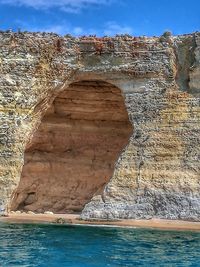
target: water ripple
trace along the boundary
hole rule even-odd
[[[200,267],[200,233],[177,231],[162,231],[154,230],[96,227],[74,226],[38,225],[24,224],[6,224],[0,223],[0,267],[101,267],[109,266],[110,267],[157,266]]]

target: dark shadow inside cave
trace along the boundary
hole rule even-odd
[[[120,89],[108,83],[100,81],[80,81],[72,84],[57,96],[49,109],[43,118],[39,127],[25,151],[25,160],[19,185],[15,193],[11,209],[39,212],[50,211],[57,213],[67,213],[80,212],[86,203],[88,203],[95,194],[100,194],[105,186],[109,181],[114,171],[114,165],[122,150],[127,144],[132,132],[132,128]]]

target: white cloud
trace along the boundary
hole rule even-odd
[[[43,9],[58,8],[66,12],[78,12],[82,9],[87,7],[90,5],[97,5],[95,6],[106,5],[116,0],[0,0],[0,4],[6,4],[16,6],[24,6],[33,8],[38,9]]]
[[[129,35],[133,34],[133,29],[130,27],[125,25],[121,25],[113,21],[112,21],[105,23],[105,27],[103,31],[104,35],[107,35],[112,36],[118,34],[131,34]]]
[[[37,27],[30,29],[32,31],[37,32],[41,31],[39,32],[48,32],[52,33],[50,32],[56,33],[62,35],[63,35],[69,32],[70,29],[67,27],[63,25],[52,25],[54,26],[49,26],[48,28],[48,26],[43,28]]]
[[[82,27],[74,27],[73,30],[73,34],[77,35],[81,35],[84,34],[84,31]]]
[[[61,20],[59,24],[51,24],[42,26],[33,24],[30,24],[24,21],[19,20],[15,20],[15,23],[19,29],[33,32],[51,32],[56,33],[61,35],[70,34],[75,35],[73,36],[90,35],[105,36],[103,35],[113,36],[117,34],[128,34],[132,35],[133,34],[133,30],[131,27],[127,26],[121,25],[115,22],[108,22],[101,26],[102,27],[94,28],[85,28],[81,26],[78,25],[74,26],[65,20]]]
[[[18,26],[16,27],[22,31],[39,32],[43,32],[56,33],[62,35],[69,33],[73,34],[72,33],[76,35],[76,33],[74,32],[72,27],[71,27],[64,21],[61,22],[61,24],[54,24],[41,26],[37,25],[34,24],[36,23],[28,23],[24,21],[19,20],[15,20],[15,24]],[[73,28],[75,29],[77,30],[76,28],[80,28],[78,27]]]

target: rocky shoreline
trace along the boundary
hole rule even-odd
[[[163,230],[167,230],[200,231],[200,222],[195,222],[179,220],[167,220],[161,219],[139,220],[132,219],[118,220],[113,220],[109,221],[105,220],[91,220],[87,221],[85,220],[81,220],[79,214],[54,214],[50,212],[46,212],[46,214],[22,213],[13,212],[8,215],[4,217],[0,217],[0,222],[13,223],[49,223],[53,224],[74,225],[79,225],[102,226],[117,227],[150,228]]]

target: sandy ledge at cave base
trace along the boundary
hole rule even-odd
[[[89,225],[104,225],[124,227],[128,227],[149,228],[153,228],[167,230],[187,230],[200,231],[200,222],[181,221],[177,220],[152,219],[148,220],[139,220],[131,219],[115,221],[85,221],[79,220],[79,214],[27,214],[23,213],[19,214],[13,213],[6,217],[0,217],[0,222],[19,223],[54,223],[57,219],[61,218],[65,220],[68,225],[70,221],[70,224],[74,225],[78,224]]]

